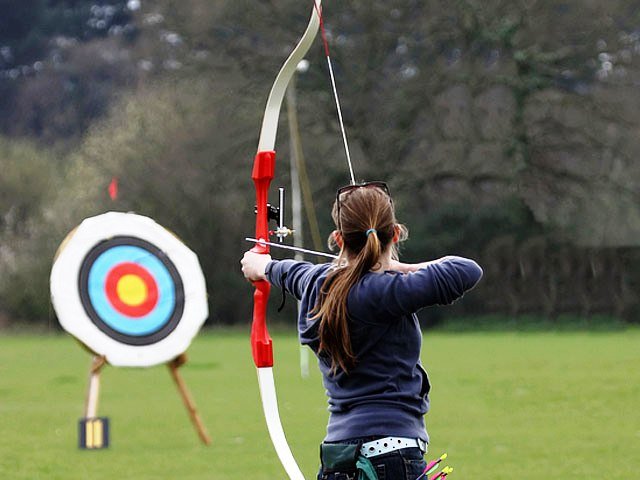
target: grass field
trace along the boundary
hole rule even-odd
[[[189,350],[190,362],[182,370],[214,442],[209,448],[199,444],[166,368],[138,369],[104,369],[99,414],[109,416],[112,424],[111,449],[100,451],[82,451],[77,448],[77,421],[82,413],[90,356],[68,336],[0,335],[0,480],[108,479],[285,479],[269,440],[261,410],[247,335],[236,332],[213,331],[200,335]],[[426,418],[431,437],[430,458],[446,451],[455,470],[451,480],[502,479],[640,479],[640,329],[617,332],[583,333],[426,333],[422,357],[432,380],[432,409]],[[326,420],[326,405],[319,375],[313,368],[310,379],[300,379],[297,348],[294,335],[275,335],[276,377],[285,432],[307,479],[316,478],[318,444],[323,436]]]

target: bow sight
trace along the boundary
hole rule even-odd
[[[285,190],[283,187],[279,187],[279,205],[275,206],[271,204],[267,204],[267,216],[268,220],[274,220],[277,224],[276,230],[270,230],[268,234],[277,236],[279,242],[282,243],[286,237],[293,234],[295,230],[290,229],[284,225],[285,199]],[[257,206],[255,206],[254,211],[257,215]]]

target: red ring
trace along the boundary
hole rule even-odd
[[[112,268],[107,274],[105,284],[105,295],[115,310],[126,316],[137,318],[145,316],[154,309],[158,301],[158,288],[155,280],[148,271],[138,264],[130,262],[123,262]],[[118,296],[117,287],[119,281],[123,276],[129,274],[134,275],[140,278],[145,284],[147,288],[147,296],[144,302],[138,305],[130,305],[123,302]]]

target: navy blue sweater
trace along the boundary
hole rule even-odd
[[[354,368],[346,375],[340,368],[336,374],[330,374],[331,360],[321,354],[317,357],[328,399],[330,415],[325,441],[332,442],[359,437],[378,435],[428,439],[423,417],[429,408],[429,378],[420,361],[422,335],[415,313],[423,307],[451,304],[479,281],[482,275],[482,269],[472,260],[451,256],[412,273],[402,274],[397,272],[367,273],[349,292],[347,304],[352,348],[357,360]],[[266,272],[269,282],[284,289],[301,302],[298,326],[300,342],[308,346],[318,355],[319,342],[318,333],[319,321],[308,321],[322,285],[333,264],[314,264],[289,260],[269,262]]]

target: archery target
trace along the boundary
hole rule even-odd
[[[196,255],[168,231],[149,218],[137,215],[112,212],[87,219],[67,237],[60,248],[51,272],[51,291],[53,304],[62,326],[95,353],[106,356],[108,363],[119,366],[150,366],[169,361],[184,352],[208,316],[206,289],[203,275]]]

